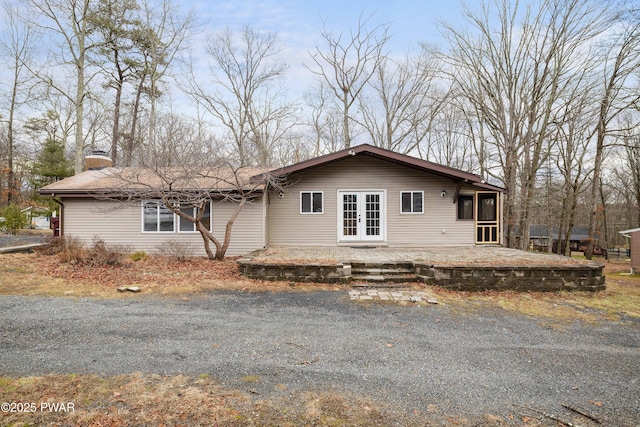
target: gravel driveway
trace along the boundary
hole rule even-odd
[[[193,297],[189,300],[145,298],[139,295],[113,300],[0,296],[0,373],[7,375],[39,375],[53,372],[115,374],[139,371],[166,374],[210,375],[224,386],[244,390],[261,399],[295,391],[332,389],[338,392],[352,392],[410,413],[414,410],[471,416],[488,413],[502,416],[523,411],[518,405],[568,417],[561,403],[580,408],[604,421],[604,425],[640,426],[640,324],[568,325],[560,329],[545,327],[540,321],[498,311],[463,313],[441,306],[401,306],[350,302],[346,292],[239,293],[225,292]],[[251,375],[260,380],[248,383],[244,377]]]

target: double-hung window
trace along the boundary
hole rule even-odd
[[[162,232],[166,233],[179,232],[181,233],[197,231],[195,223],[176,215],[159,201],[155,200],[147,200],[143,202],[143,232]],[[211,230],[211,206],[209,202],[205,207],[205,210],[200,221],[207,230]],[[198,207],[180,207],[182,212],[194,218],[198,215]]]
[[[184,218],[179,217],[179,232],[197,232],[196,224]],[[211,231],[211,212],[210,203],[207,203],[204,209],[204,212],[201,219],[200,218],[200,222],[207,230]],[[199,212],[199,207],[180,207],[181,212],[191,217],[196,218]]]
[[[301,205],[300,206],[300,212],[304,214],[310,213],[311,214],[315,213],[319,214],[323,213],[323,192],[301,191],[300,194]]]
[[[405,214],[412,213],[416,214],[420,214],[424,213],[424,206],[423,202],[424,198],[424,191],[401,191],[401,213]]]
[[[175,232],[175,227],[174,214],[167,208],[158,201],[144,201],[143,206],[143,231],[148,232]]]

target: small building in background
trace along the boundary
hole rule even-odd
[[[618,232],[625,237],[630,238],[630,244],[631,272],[633,274],[640,272],[640,228],[633,229],[625,230]]]

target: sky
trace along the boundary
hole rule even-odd
[[[360,16],[371,18],[370,28],[383,24],[389,24],[391,37],[387,45],[389,51],[394,55],[400,55],[409,50],[416,50],[421,42],[437,45],[441,42],[437,25],[438,19],[455,22],[461,9],[461,0],[212,0],[182,0],[185,8],[194,10],[198,18],[206,23],[206,32],[211,33],[229,26],[232,30],[247,25],[256,30],[277,32],[284,48],[283,57],[289,68],[287,79],[295,85],[309,78],[309,73],[303,65],[313,65],[309,53],[317,47],[323,48],[321,33],[324,23],[327,29],[348,34],[349,30],[356,30]]]

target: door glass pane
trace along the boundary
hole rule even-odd
[[[376,194],[366,194],[366,229],[365,231],[367,236],[380,236],[380,195]]]
[[[497,216],[496,213],[496,196],[493,194],[478,194],[478,211],[479,209],[478,220],[481,221],[496,221]]]
[[[358,224],[357,221],[357,195],[353,194],[344,194],[343,197],[343,236],[358,236],[357,229]]]

